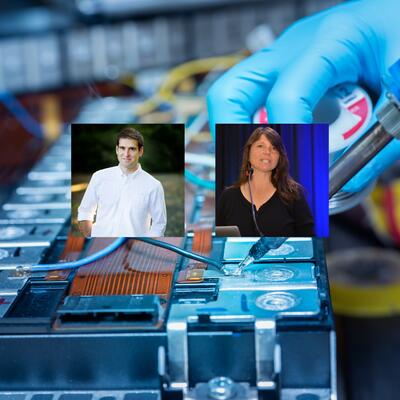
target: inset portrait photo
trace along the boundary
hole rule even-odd
[[[184,236],[184,124],[72,124],[72,230],[74,234],[89,237],[147,237]]]
[[[288,237],[329,236],[328,188],[329,184],[328,124],[216,124],[216,234],[222,236],[281,236]]]

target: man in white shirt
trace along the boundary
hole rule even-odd
[[[132,128],[124,128],[117,137],[116,154],[119,162],[118,166],[100,170],[94,173],[90,181],[78,210],[79,229],[85,237],[160,237],[164,235],[166,224],[166,210],[163,187],[160,182],[142,169],[138,161],[143,154],[144,144],[142,135],[136,130]]]

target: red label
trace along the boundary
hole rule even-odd
[[[368,112],[368,107],[366,98],[362,98],[362,99],[351,105],[348,109],[351,113],[360,117],[361,119],[355,126],[348,131],[343,134],[342,135],[345,140],[349,138],[363,125],[366,120]]]
[[[265,107],[262,107],[260,111],[259,119],[259,123],[268,123],[268,119],[267,112]]]

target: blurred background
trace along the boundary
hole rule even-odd
[[[165,236],[184,236],[184,130],[184,124],[143,124],[139,125],[103,124],[73,124],[71,128],[72,141],[71,146],[72,157],[71,161],[72,183],[72,195],[71,199],[72,217],[72,234],[81,236],[77,224],[77,211],[92,174],[96,171],[118,165],[118,161],[115,153],[116,139],[119,132],[128,126],[137,130],[142,134],[144,141],[144,154],[140,161],[141,167],[162,183],[167,209],[167,224]]]
[[[20,205],[43,201],[40,196],[18,190],[37,160],[46,154],[62,133],[68,135],[69,123],[186,123],[185,213],[187,230],[213,226],[215,177],[214,144],[209,133],[204,96],[211,84],[227,69],[251,53],[271,43],[284,29],[297,20],[340,2],[313,0],[136,0],[63,0],[24,1],[16,0],[0,4],[0,201],[2,205],[0,220],[2,224],[23,224],[27,214],[15,213]],[[396,165],[383,175],[367,199],[350,210],[330,217],[330,238],[326,241],[331,287],[338,328],[339,399],[394,399],[400,392],[400,372],[398,368],[400,348],[400,259],[398,250],[400,245],[400,167]],[[66,190],[51,201],[60,201],[54,209],[46,214],[69,219],[70,178],[62,174]],[[64,151],[47,162],[47,168],[59,168],[68,173],[70,143],[65,139]],[[39,232],[32,227],[31,238]]]
[[[186,221],[188,230],[199,224],[212,225],[214,216],[214,184],[215,176],[214,147],[208,130],[204,96],[211,84],[227,69],[251,53],[271,43],[278,34],[297,19],[337,3],[337,1],[297,0],[276,1],[252,0],[157,0],[151,1],[111,0],[19,0],[0,4],[0,108],[3,149],[0,180],[3,201],[9,196],[15,184],[71,122],[98,123],[159,123],[182,122],[186,124]]]

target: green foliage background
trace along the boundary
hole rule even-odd
[[[160,173],[183,172],[184,166],[184,125],[179,124],[72,124],[72,169],[74,173],[92,173],[97,170],[114,166],[118,163],[115,152],[116,138],[119,132],[126,127],[132,127],[138,130],[144,136],[144,155],[140,161],[143,169],[150,173]]]

